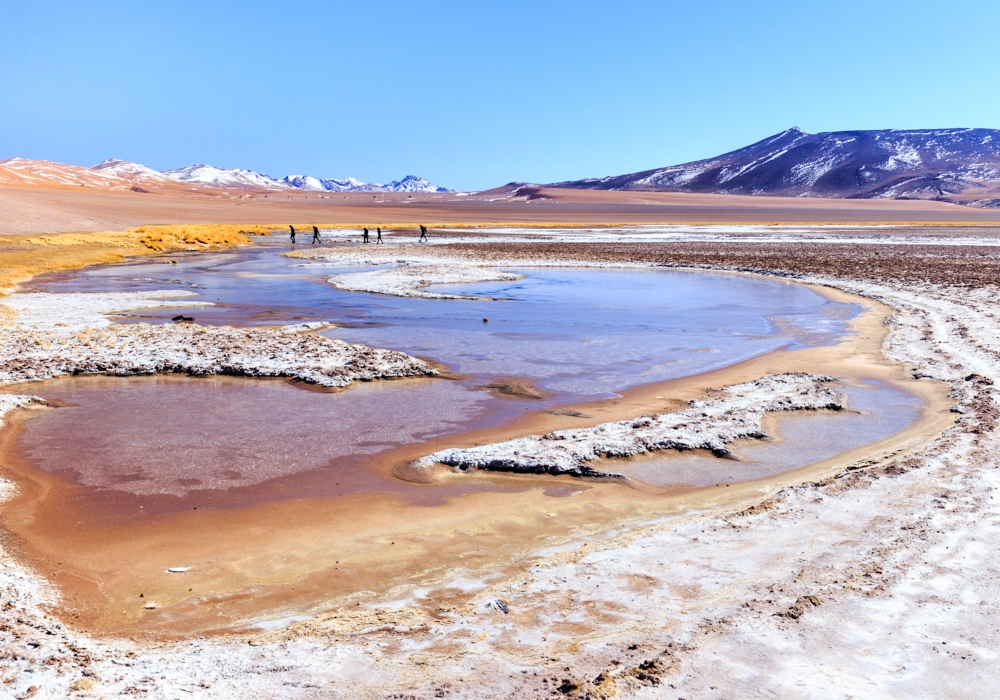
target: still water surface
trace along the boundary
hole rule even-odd
[[[327,276],[365,268],[341,268],[280,257],[276,245],[246,251],[182,257],[176,266],[149,261],[95,269],[40,281],[35,289],[55,292],[190,289],[218,306],[183,310],[203,324],[274,325],[316,319],[341,325],[327,335],[430,358],[461,374],[461,379],[363,383],[341,393],[308,392],[277,381],[164,378],[67,378],[41,384],[36,393],[73,404],[29,420],[21,440],[26,453],[38,466],[93,489],[143,496],[179,496],[260,486],[309,472],[308,491],[333,496],[362,491],[422,488],[364,475],[363,459],[398,446],[504,422],[528,410],[611,396],[628,387],[709,371],[775,350],[836,343],[861,307],[827,300],[809,289],[779,281],[705,272],[555,268],[515,269],[527,277],[515,282],[441,287],[449,292],[503,297],[504,301],[432,300],[342,291],[325,284]],[[744,446],[744,464],[695,456],[671,456],[637,461],[615,470],[651,484],[704,484],[751,479],[823,459],[839,451],[885,438],[908,426],[917,416],[916,400],[888,386],[849,388],[850,404],[864,414],[783,416],[780,443]],[[537,386],[543,398],[531,401],[492,394],[484,385],[514,378]],[[166,322],[182,308],[128,315],[124,322]]]

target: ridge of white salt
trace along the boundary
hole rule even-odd
[[[464,449],[451,448],[433,453],[410,463],[414,468],[426,470],[438,462],[461,470],[475,469],[588,476],[622,476],[593,470],[587,463],[600,458],[621,458],[654,451],[706,449],[721,457],[728,454],[727,444],[739,439],[768,437],[761,424],[766,412],[798,410],[844,409],[843,397],[827,385],[833,378],[825,375],[789,373],[761,378],[748,383],[724,387],[719,398],[690,401],[690,409],[675,413],[643,416],[637,419],[605,423],[589,428],[563,430]]]
[[[477,299],[497,299],[493,297],[482,297],[422,291],[432,285],[514,281],[522,279],[522,275],[470,264],[404,264],[394,268],[336,275],[329,278],[328,282],[337,288],[352,291],[361,291],[407,297],[472,300]]]
[[[188,297],[197,296],[195,292],[176,290],[164,290],[148,292],[48,293],[44,292],[17,293],[4,298],[2,303],[18,312],[15,321],[20,327],[50,330],[61,329],[67,331],[109,326],[112,322],[107,315],[133,311],[175,307],[211,306],[211,302],[190,301]]]
[[[286,325],[281,327],[280,330],[285,333],[298,333],[311,332],[327,328],[333,328],[337,327],[336,324],[322,321],[318,321],[316,322],[306,322]]]
[[[45,379],[66,374],[140,375],[157,373],[218,374],[257,377],[283,377],[328,387],[343,387],[355,381],[438,374],[422,361],[401,352],[348,343],[309,333],[290,333],[274,328],[241,328],[172,324],[112,324],[107,315],[131,310],[177,306],[177,299],[184,297],[183,306],[212,304],[187,300],[193,293],[181,291],[52,294],[48,293],[21,293],[4,298],[4,303],[18,313],[0,329],[0,385]]]

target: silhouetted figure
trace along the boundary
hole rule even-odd
[[[427,243],[427,229],[424,225],[420,225],[420,229],[421,233],[418,242],[422,241]]]
[[[381,229],[379,226],[377,229],[377,238],[376,243],[379,244],[383,243]]]
[[[293,245],[296,241],[296,232],[293,225],[292,227],[290,224],[290,239]]]
[[[319,229],[314,224],[313,229],[313,233],[312,244],[317,244],[321,243],[320,238]]]
[[[363,243],[368,243],[369,241],[369,230],[365,227],[363,230]]]

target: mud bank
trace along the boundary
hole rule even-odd
[[[532,435],[502,443],[463,449],[449,449],[433,453],[412,463],[410,469],[426,472],[438,463],[460,470],[476,469],[528,473],[613,478],[626,478],[620,474],[598,471],[587,463],[600,458],[622,458],[662,450],[707,450],[719,457],[730,455],[727,445],[741,439],[768,437],[762,424],[766,414],[779,411],[828,410],[844,410],[843,397],[827,385],[834,378],[820,375],[786,374],[762,378],[745,384],[723,387],[718,398],[691,401],[689,410],[674,413],[644,416],[631,420],[600,424],[591,428],[556,431],[543,435]]]

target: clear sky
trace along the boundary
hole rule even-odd
[[[650,2],[439,1],[155,2],[10,2],[0,3],[0,159],[14,155],[90,165],[112,156],[164,169],[197,163],[249,168],[276,176],[306,174],[386,182],[413,173],[454,189],[483,189],[514,180],[541,182],[623,173],[718,155],[795,125],[811,132],[879,128],[1000,127],[1000,1],[895,0]]]

